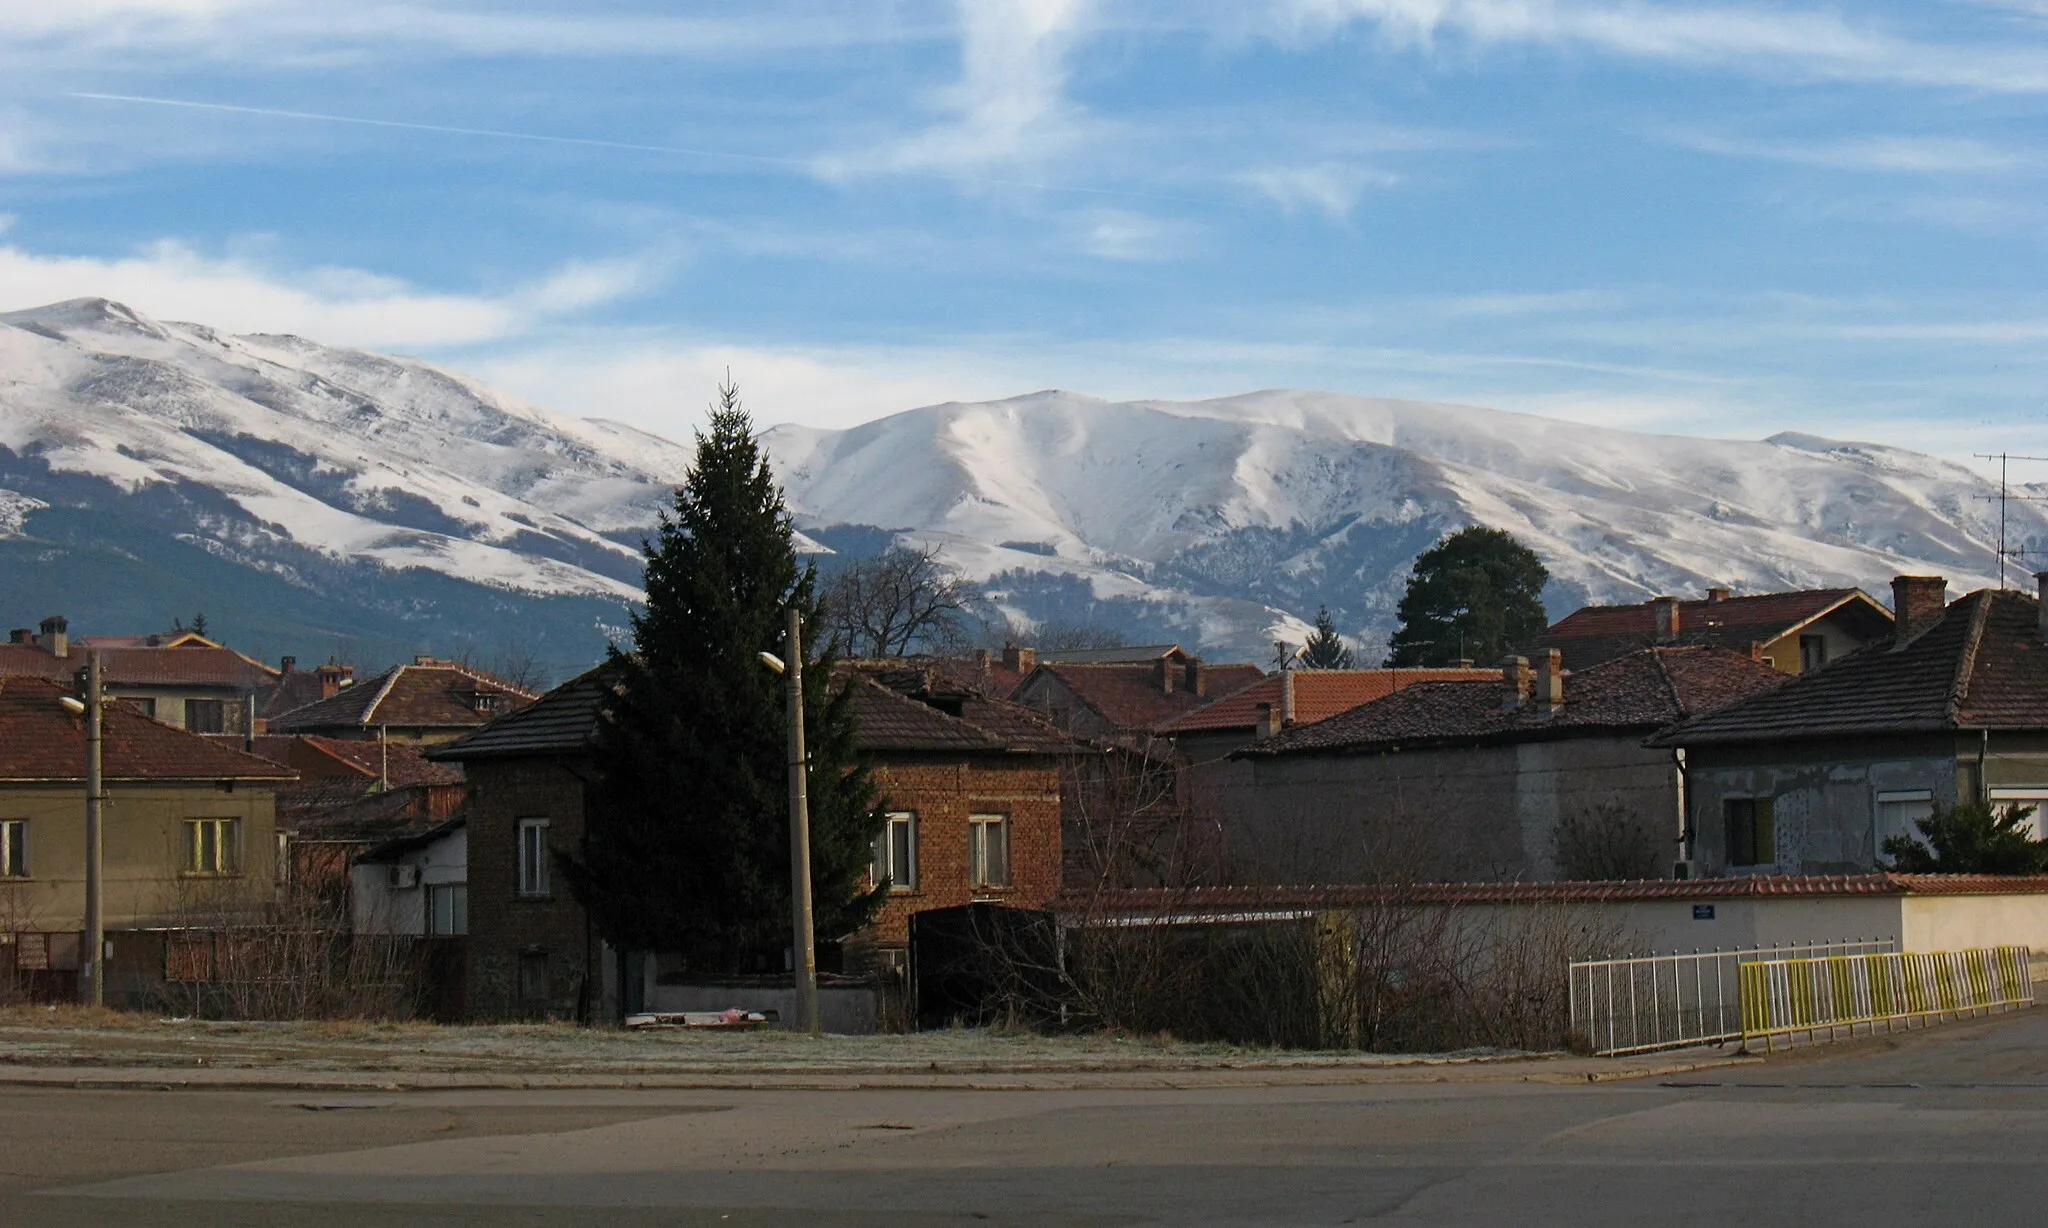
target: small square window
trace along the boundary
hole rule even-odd
[[[239,874],[241,870],[240,820],[231,818],[206,818],[186,821],[187,834],[185,871],[190,874],[222,876]]]
[[[1008,816],[999,814],[978,814],[970,816],[970,882],[973,887],[1001,887],[1011,885],[1010,848]]]
[[[186,699],[185,704],[185,728],[187,732],[203,734],[218,734],[226,732],[226,711],[224,702],[217,699]]]
[[[428,934],[435,936],[457,936],[467,934],[467,912],[466,883],[430,884],[428,891]]]

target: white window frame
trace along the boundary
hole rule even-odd
[[[0,879],[21,879],[31,877],[30,867],[29,820],[25,818],[0,819]]]
[[[2048,811],[2048,785],[2019,785],[1990,788],[1989,800],[1994,812],[2008,804],[2032,805],[2036,808],[2026,821],[2030,834],[2037,838],[2041,837],[2043,813]]]
[[[891,894],[912,894],[919,890],[919,837],[917,812],[912,811],[892,811],[887,813],[885,823],[875,842],[870,871],[870,882],[878,882],[884,877],[889,877]],[[905,850],[907,864],[899,867],[895,863],[895,833],[899,827],[908,829]]]
[[[243,873],[242,822],[238,817],[208,816],[184,819],[186,832],[184,874],[191,877],[234,877]]]
[[[1875,864],[1883,865],[1885,856],[1883,845],[1890,836],[1904,835],[1919,839],[1919,832],[1914,825],[1915,817],[1928,817],[1933,813],[1934,797],[1932,789],[1904,789],[1900,790],[1879,790],[1875,796],[1873,831]],[[1924,802],[1927,808],[1924,815],[1907,817],[1902,825],[1894,827],[1887,822],[1887,806],[1902,806]]]
[[[551,824],[547,817],[530,817],[517,820],[516,886],[518,897],[525,899],[546,899],[551,893],[548,832]]]
[[[1010,887],[1014,879],[1010,817],[1007,813],[987,812],[969,814],[969,885],[976,890],[996,890]],[[988,841],[990,831],[998,833],[1001,843],[1001,875],[999,880],[990,874]]]
[[[466,882],[427,883],[425,906],[425,932],[431,936],[462,936],[468,934]],[[445,927],[440,922],[441,901],[451,901],[449,906],[450,920]]]

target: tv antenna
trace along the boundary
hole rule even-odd
[[[2008,463],[2013,460],[2032,462],[2048,462],[2048,457],[2002,453],[1972,454],[1977,459],[2000,461],[2000,475],[1999,492],[1995,497],[1999,504],[1999,522],[1997,552],[1999,563],[1999,585],[2002,592],[2007,588],[2007,563],[2010,558],[2022,558],[2032,553],[2024,547],[2009,551],[2007,544],[2008,506],[2011,500],[2030,501],[2048,501],[2044,496],[2013,495],[2009,492]],[[1984,495],[1977,498],[1989,499],[1995,496]]]

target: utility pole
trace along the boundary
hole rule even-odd
[[[798,1013],[807,1032],[814,1036],[820,1033],[816,975],[816,961],[811,876],[807,790],[807,755],[805,742],[802,673],[804,652],[801,641],[801,615],[793,605],[787,612],[784,654],[788,709],[788,753],[792,890],[793,958]]]
[[[2008,471],[2010,459],[2035,462],[2048,461],[2048,457],[2002,453],[1994,454],[1973,454],[1975,458],[1987,460],[1995,459],[2000,462],[2000,475],[1999,492],[1996,497],[1999,507],[1999,521],[1997,551],[1999,563],[1999,581],[2001,592],[2007,588],[2007,559],[2029,553],[2025,550],[2009,550],[2007,544],[2008,504],[2011,499],[2033,502],[2041,501],[2040,496],[2018,496],[2009,494]],[[1986,499],[1992,496],[1979,496]]]
[[[97,1007],[104,1005],[103,819],[104,797],[103,766],[103,688],[101,652],[96,648],[88,648],[86,675],[86,893],[84,949],[81,953],[82,999],[85,1005]]]

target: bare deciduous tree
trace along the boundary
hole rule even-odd
[[[1675,838],[1661,838],[1644,817],[1616,800],[1583,806],[1560,817],[1552,833],[1559,874],[1564,879],[1596,881],[1662,878],[1675,849]]]
[[[973,596],[971,587],[939,561],[934,550],[898,545],[880,555],[852,564],[828,581],[822,600],[828,631],[848,656],[867,658],[902,657],[917,650],[944,646],[954,637],[960,618]]]

